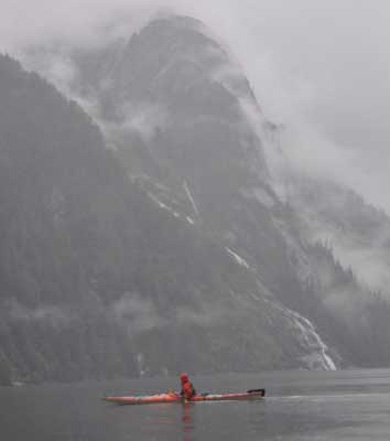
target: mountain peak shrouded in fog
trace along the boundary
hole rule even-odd
[[[0,70],[8,74],[1,76],[0,87],[1,191],[0,231],[2,242],[0,266],[2,328],[0,362],[1,382],[58,380],[67,381],[90,377],[108,377],[176,372],[189,365],[196,372],[215,371],[257,370],[272,366],[289,367],[309,366],[330,367],[322,352],[327,348],[312,326],[275,300],[244,259],[203,223],[204,209],[188,178],[179,194],[176,208],[171,196],[176,193],[153,178],[130,180],[112,150],[105,149],[102,135],[86,114],[73,102],[69,102],[37,75],[23,71],[17,63],[0,56]],[[199,218],[192,212],[199,203]]]
[[[317,230],[320,221],[351,228],[350,240],[365,237],[361,232],[369,223],[372,232],[387,223],[349,193],[357,216],[365,212],[364,222],[342,222],[343,212],[336,203],[328,212],[328,202],[340,188],[289,176],[287,169],[277,176],[264,150],[277,147],[268,130],[278,133],[278,126],[268,122],[239,63],[200,21],[188,17],[166,16],[150,22],[131,35],[112,40],[106,45],[48,51],[37,48],[30,52],[28,64],[62,87],[63,93],[79,102],[69,101],[42,79],[0,56],[0,69],[8,69],[8,78],[0,76],[0,145],[1,189],[0,234],[4,239],[0,264],[2,316],[0,364],[3,381],[26,380],[71,380],[83,378],[176,373],[188,365],[195,372],[296,368],[329,369],[347,365],[378,365],[390,363],[387,342],[389,326],[385,317],[389,308],[381,293],[372,294],[369,288]],[[299,188],[299,184],[319,190],[314,195]],[[288,184],[288,188],[281,197],[280,186]]]
[[[315,167],[323,173],[336,175],[338,180],[351,186],[366,197],[371,202],[388,210],[388,201],[381,190],[388,186],[388,162],[387,147],[390,136],[387,122],[389,118],[388,91],[388,68],[383,43],[390,36],[387,21],[389,6],[386,1],[378,0],[369,4],[347,0],[330,0],[316,4],[307,0],[263,0],[199,1],[183,0],[116,0],[95,2],[91,0],[70,0],[60,8],[46,0],[35,0],[29,4],[22,0],[3,0],[0,18],[0,41],[1,49],[18,55],[39,45],[57,49],[65,46],[97,48],[105,45],[117,35],[125,38],[144,27],[150,17],[167,15],[171,11],[200,19],[228,46],[240,61],[268,118],[284,124],[300,134],[293,144],[294,152],[304,167]],[[308,129],[313,132],[310,141],[307,135]]]
[[[191,20],[188,26],[185,18],[171,16],[152,21],[115,51],[116,57],[109,74],[102,72],[96,87],[91,86],[85,73],[100,55],[76,56],[85,90],[90,91],[83,98],[93,102],[104,131],[131,174],[147,189],[152,199],[178,215],[182,210],[198,224],[208,228],[245,264],[256,270],[267,287],[285,304],[314,319],[330,341],[337,341],[353,321],[350,345],[355,345],[353,333],[365,332],[361,322],[376,320],[365,312],[367,303],[371,303],[370,289],[376,290],[373,284],[358,287],[355,274],[350,274],[350,268],[358,272],[360,268],[345,253],[341,254],[338,247],[328,251],[329,241],[322,235],[311,233],[318,223],[314,219],[311,228],[307,225],[307,211],[293,193],[302,194],[298,183],[313,187],[298,166],[288,170],[290,156],[278,147],[280,132],[278,125],[268,122],[241,67],[231,56],[229,49],[216,40],[205,26]],[[334,183],[332,198],[321,178],[313,178],[319,188],[317,204],[328,205],[346,190]],[[265,159],[265,146],[268,160],[279,155],[286,169],[279,175]],[[368,210],[361,198],[359,212],[375,218],[375,212]],[[355,348],[357,359],[365,358],[361,348]],[[350,358],[350,347],[338,349]],[[302,177],[295,181],[288,177],[292,172]],[[286,192],[282,188],[285,184],[294,186]],[[337,214],[342,224],[342,208]],[[307,201],[307,209],[315,207]],[[281,189],[286,197],[279,198]],[[352,301],[354,308],[346,307]],[[339,308],[335,316],[335,303]]]

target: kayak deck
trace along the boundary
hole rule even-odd
[[[162,393],[164,394],[159,394],[147,396],[109,396],[104,398],[105,401],[123,405],[130,404],[146,404],[169,403],[178,403],[183,402],[183,398],[178,393]],[[217,401],[240,400],[252,400],[265,398],[265,389],[256,389],[254,390],[250,390],[246,392],[240,393],[210,394],[197,394],[189,400],[195,402],[206,401]]]

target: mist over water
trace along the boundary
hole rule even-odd
[[[169,404],[134,406],[117,406],[101,401],[101,397],[112,393],[141,395],[164,391],[171,387],[178,387],[178,379],[169,377],[100,383],[90,383],[62,386],[27,387],[15,389],[2,389],[0,396],[0,425],[3,439],[18,441],[29,439],[70,441],[103,440],[117,441],[132,440],[186,441],[253,440],[351,440],[387,440],[390,429],[388,418],[390,402],[389,370],[368,370],[362,371],[314,372],[301,371],[252,374],[236,374],[191,378],[199,391],[239,391],[254,387],[267,387],[266,400],[249,402],[211,402],[191,403],[187,405]]]

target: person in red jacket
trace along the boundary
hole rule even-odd
[[[187,401],[191,400],[191,399],[196,393],[196,391],[189,379],[188,374],[184,373],[183,372],[180,376],[181,387],[181,391],[180,395]]]

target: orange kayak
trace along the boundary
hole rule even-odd
[[[163,393],[149,396],[109,396],[104,398],[105,401],[123,405],[134,404],[146,404],[169,403],[182,403],[183,399],[178,393]],[[251,400],[264,398],[265,394],[265,389],[254,389],[246,392],[240,393],[210,394],[207,393],[197,394],[192,397],[190,401],[196,402],[205,401],[216,401],[239,400]]]

